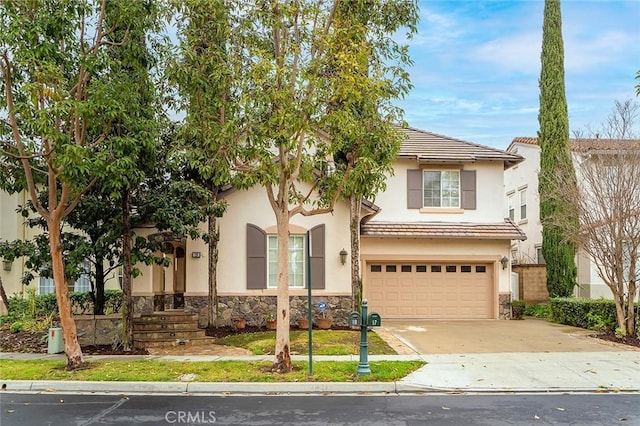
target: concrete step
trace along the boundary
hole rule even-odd
[[[188,339],[202,337],[206,336],[205,330],[194,328],[196,329],[182,330],[173,330],[151,331],[138,331],[134,330],[134,340],[143,340],[147,341],[154,340],[175,339]]]
[[[206,337],[198,337],[187,339],[172,338],[148,340],[140,339],[134,339],[134,348],[160,348],[164,347],[187,346],[201,346],[214,344],[215,340],[213,337],[204,336]]]
[[[142,315],[134,320],[134,323],[161,322],[179,322],[198,321],[198,316],[194,314],[187,314],[183,311],[178,310],[176,311],[171,311],[155,312],[150,315]]]
[[[181,322],[176,322],[158,321],[156,322],[147,321],[143,322],[134,322],[134,330],[142,332],[145,331],[154,331],[177,330],[189,330],[197,328],[197,321]]]

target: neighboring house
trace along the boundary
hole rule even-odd
[[[504,170],[523,161],[519,155],[415,129],[405,129],[406,139],[394,164],[394,175],[388,179],[386,190],[377,196],[375,204],[365,203],[361,228],[361,252],[364,297],[369,300],[369,310],[379,312],[383,319],[402,318],[442,319],[463,318],[509,318],[511,296],[509,252],[512,240],[525,240],[525,233],[512,221],[503,217]],[[263,187],[255,187],[248,190],[227,191],[224,195],[229,207],[221,219],[217,278],[220,315],[226,324],[233,317],[243,316],[251,323],[261,323],[263,316],[275,312],[276,294],[276,222]],[[350,247],[348,203],[339,202],[331,214],[307,217],[295,216],[291,219],[290,240],[290,286],[292,322],[306,314],[307,264],[311,265],[311,282],[314,306],[320,299],[330,305],[327,315],[333,317],[335,323],[344,325],[351,308],[350,266],[340,254]],[[167,308],[184,308],[188,311],[200,313],[201,324],[206,323],[208,280],[207,246],[204,242],[156,232],[151,228],[137,230],[138,234],[166,243],[164,255],[171,258],[171,267],[139,266],[143,274],[134,280],[133,287],[137,311],[144,313]],[[308,237],[312,253],[306,251]]]
[[[27,241],[32,239],[40,232],[38,228],[31,228],[27,225],[26,220],[22,215],[16,213],[18,206],[26,204],[29,200],[27,192],[11,194],[0,190],[0,242],[9,242],[18,240]],[[34,279],[27,285],[22,284],[22,277],[28,270],[25,264],[26,258],[18,258],[12,262],[2,259],[2,266],[0,270],[0,277],[8,297],[16,294],[22,296],[27,288],[35,288],[37,294],[55,293],[54,279],[38,275],[37,271],[34,272]],[[86,292],[91,290],[89,275],[84,273],[78,280],[68,283],[69,291]],[[119,282],[114,273],[105,281],[105,289],[120,289]],[[89,261],[84,268],[89,268]]]
[[[505,172],[506,214],[519,225],[527,235],[527,240],[513,242],[511,250],[511,257],[516,263],[527,264],[541,264],[545,262],[542,256],[542,228],[539,211],[538,174],[540,169],[540,148],[537,142],[537,138],[529,137],[515,137],[506,151],[524,157],[523,162]],[[578,270],[578,285],[574,292],[575,296],[589,298],[612,298],[611,291],[598,275],[595,263],[580,250],[575,258]],[[631,141],[625,141],[606,139],[578,139],[570,138],[569,145],[574,165],[588,158],[588,155],[595,153],[605,155],[618,153],[621,148]],[[581,180],[578,176],[578,186]]]

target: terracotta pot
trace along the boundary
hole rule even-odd
[[[232,322],[232,324],[235,329],[244,329],[246,326],[246,320],[243,318],[239,319],[234,319]]]
[[[298,328],[303,329],[308,329],[309,323],[308,319],[304,318],[305,319],[299,319],[298,322]]]
[[[332,324],[332,319],[330,318],[318,318],[317,322],[318,326],[318,328],[323,329],[330,329]]]
[[[277,327],[277,320],[266,320],[266,328],[271,330],[275,330]]]

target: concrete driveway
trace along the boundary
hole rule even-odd
[[[383,320],[383,326],[373,329],[397,350],[399,354],[436,354],[469,353],[568,352],[606,352],[635,351],[632,347],[588,337],[593,331],[573,327],[550,323],[542,319],[528,318],[522,321],[510,320]]]

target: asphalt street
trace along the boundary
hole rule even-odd
[[[520,394],[480,395],[398,395],[376,396],[372,395],[244,396],[142,395],[34,393],[4,393],[0,394],[1,411],[0,424],[4,426],[47,425],[74,425],[78,426],[103,425],[303,425],[311,426],[318,425],[480,425],[484,426],[519,425],[640,425],[640,394]]]

